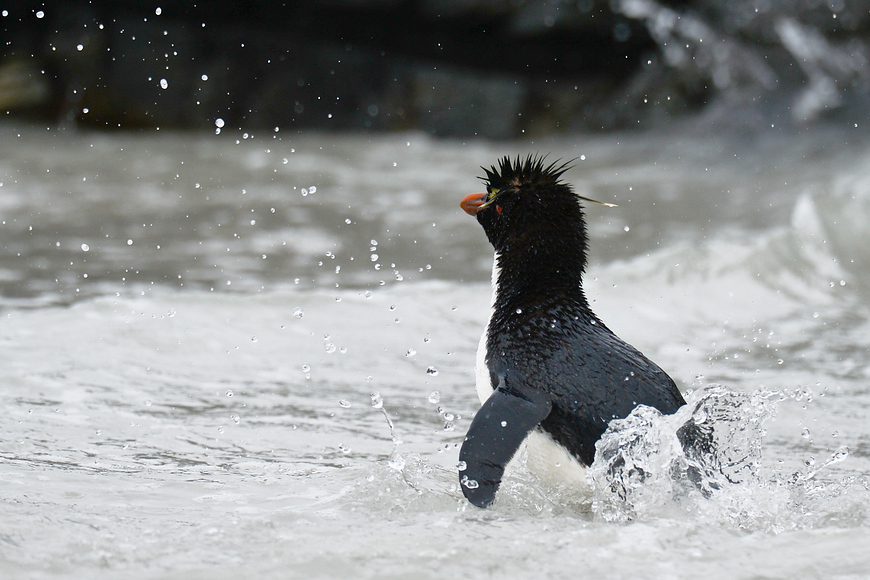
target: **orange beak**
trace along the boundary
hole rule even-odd
[[[475,193],[467,195],[467,196],[461,200],[460,206],[465,212],[472,216],[476,216],[478,212],[485,204],[483,200],[487,195],[487,193]]]

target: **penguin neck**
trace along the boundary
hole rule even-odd
[[[582,285],[583,277],[586,261],[585,243],[572,245],[565,244],[538,245],[530,244],[523,244],[496,251],[493,273],[493,307],[509,308],[514,309],[528,307],[554,300],[569,300],[588,307]]]

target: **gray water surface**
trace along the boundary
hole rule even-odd
[[[870,238],[870,146],[852,133],[755,136],[629,135],[503,143],[436,141],[424,136],[114,134],[15,129],[0,128],[0,393],[4,402],[0,434],[0,572],[5,577],[49,578],[286,577],[576,577],[580,573],[615,578],[856,578],[870,575],[870,308]],[[670,475],[685,460],[666,445],[675,428],[667,419],[639,415],[605,436],[612,448],[653,475],[641,485],[602,459],[591,468],[592,496],[578,497],[539,481],[520,464],[509,473],[496,505],[482,512],[463,500],[456,469],[458,448],[478,405],[474,389],[474,351],[488,314],[491,251],[479,226],[457,207],[463,195],[480,189],[480,165],[529,151],[577,161],[566,177],[582,195],[620,205],[586,209],[593,243],[586,292],[604,322],[673,375],[691,403],[679,420],[714,420],[729,430],[727,450],[738,449],[747,476],[710,496],[686,489]],[[631,447],[634,433],[657,445]],[[624,486],[621,500],[610,490],[616,480]]]

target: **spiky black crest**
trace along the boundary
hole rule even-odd
[[[562,163],[558,160],[545,166],[545,156],[541,157],[530,155],[524,159],[518,156],[513,160],[508,156],[503,157],[498,163],[498,168],[494,165],[489,169],[482,167],[487,177],[481,177],[489,190],[499,190],[509,187],[519,188],[525,186],[540,187],[550,187],[564,185],[560,180],[561,176],[571,167],[570,162]]]

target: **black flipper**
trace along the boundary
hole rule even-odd
[[[462,491],[468,501],[481,508],[487,507],[493,502],[503,474],[506,467],[529,432],[540,424],[549,414],[552,406],[548,394],[537,390],[520,393],[505,389],[503,380],[500,385],[480,408],[471,424],[459,454],[459,460],[465,464],[465,469],[459,472]]]

